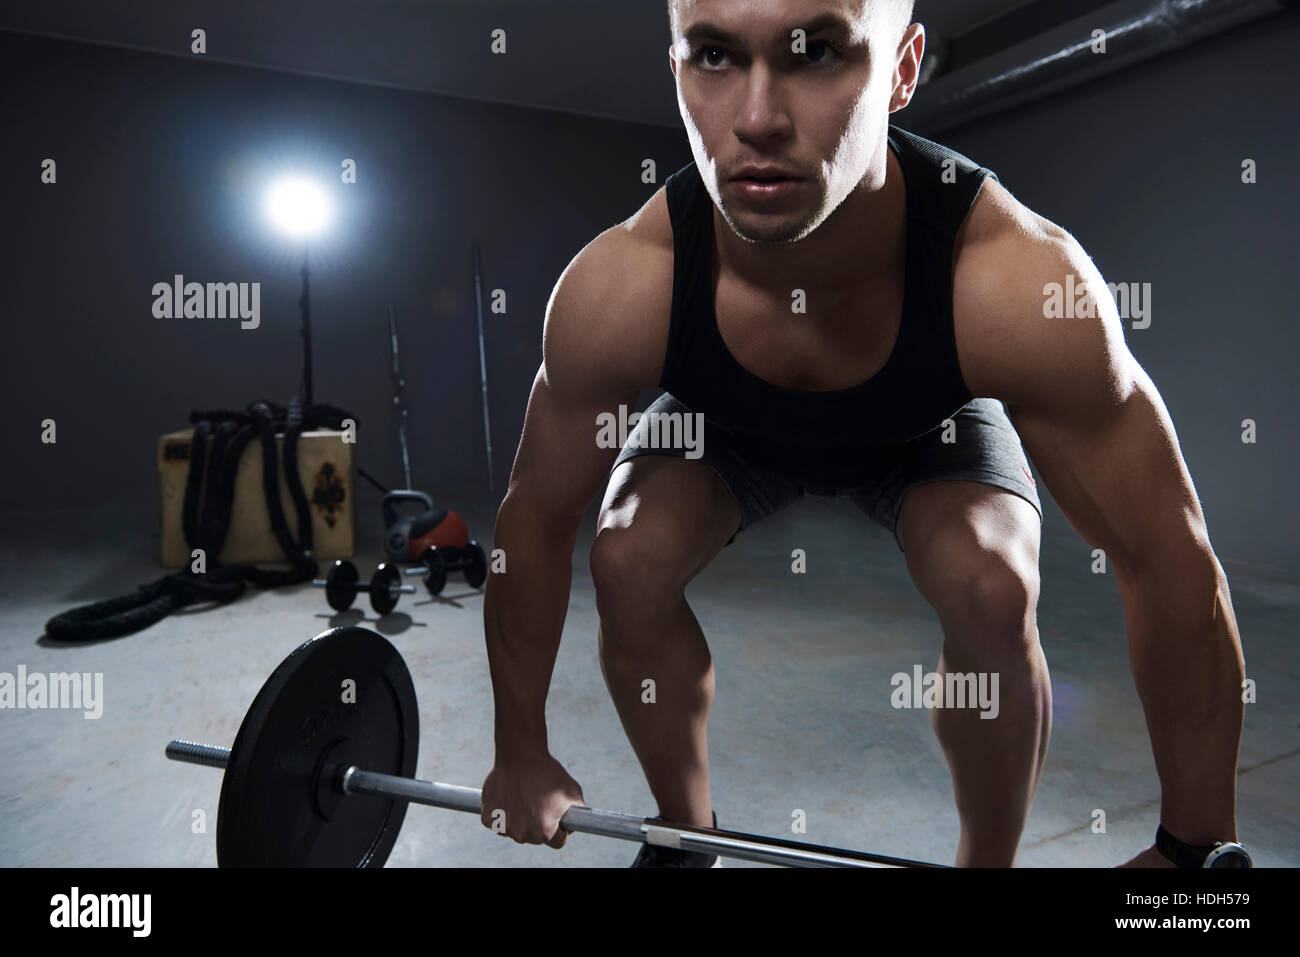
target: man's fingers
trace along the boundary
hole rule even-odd
[[[555,834],[548,840],[545,843],[549,846],[557,849],[563,846],[567,840],[570,832],[565,829],[562,824],[562,815],[561,822],[557,822],[557,828]],[[586,807],[585,803],[582,798],[580,791],[579,798],[568,807]],[[567,807],[564,812],[567,813],[568,809]]]

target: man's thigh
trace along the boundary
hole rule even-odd
[[[1041,526],[1037,513],[1025,499],[984,483],[936,481],[915,488],[907,495],[897,532],[911,577],[918,591],[937,612],[945,634],[945,652],[955,655],[948,662],[982,662],[991,669],[1027,660],[1033,642],[1037,640],[1036,611],[1040,588],[1038,561]]]
[[[1025,622],[1036,606],[1039,587],[1038,559],[1041,536],[1041,505],[1020,439],[999,401],[979,398],[955,415],[951,443],[926,437],[908,461],[907,483],[897,510],[895,534],[915,585],[955,633],[979,633],[982,646],[1002,635],[1016,647],[1023,637]]]
[[[964,481],[934,481],[912,488],[906,495],[896,531],[914,582],[922,595],[940,612],[968,604],[972,592],[987,598],[1001,588],[1017,602],[1037,599],[1041,521],[1035,509],[1023,498],[985,483]]]
[[[735,511],[728,510],[733,519],[725,545],[730,545],[739,534],[762,519],[787,506],[802,496],[802,489],[769,470],[757,467],[735,449],[725,433],[705,420],[699,447],[690,451],[696,458],[688,457],[686,449],[660,447],[653,436],[654,416],[691,415],[695,413],[669,393],[665,393],[651,403],[630,434],[612,469],[603,511],[636,498],[630,495],[629,477],[636,473],[650,475],[659,469],[639,468],[632,472],[625,466],[666,457],[686,460],[698,469],[702,465],[712,472],[735,506]]]
[[[662,455],[644,455],[627,460],[614,469],[601,508],[590,562],[598,586],[629,578],[649,587],[652,579],[682,586],[706,567],[733,536],[740,519],[739,508],[716,474],[700,462]]]
[[[1032,525],[1035,544],[1041,529],[1042,509],[1035,482],[1021,441],[999,400],[978,397],[954,413],[952,429],[939,429],[906,445],[894,466],[872,485],[849,493],[855,502],[875,520],[893,533],[900,549],[910,554],[909,540],[915,548],[933,527],[948,525],[955,514],[969,525],[975,515],[1012,514],[1019,525]],[[945,487],[927,489],[936,483]]]

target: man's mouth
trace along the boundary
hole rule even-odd
[[[748,181],[766,183],[796,180],[801,178],[777,168],[771,168],[767,169],[752,167],[745,167],[732,178],[737,181]]]
[[[779,175],[755,175],[736,177],[732,181],[734,186],[742,196],[751,201],[773,200],[787,196],[794,192],[803,181],[799,178]]]

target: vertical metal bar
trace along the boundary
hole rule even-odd
[[[483,312],[479,249],[478,241],[474,240],[472,246],[477,327],[479,350],[482,399],[487,461],[489,491],[494,493],[494,477],[492,443],[491,438],[483,326]]]
[[[405,489],[412,489],[408,448],[407,427],[408,412],[404,398],[405,382],[400,370],[398,340],[393,306],[390,304],[388,308],[389,315],[392,362],[392,370],[395,383],[395,389],[393,401],[399,412],[399,437],[401,449]]]
[[[303,261],[301,270],[302,286],[300,305],[302,316],[302,334],[304,342],[304,393],[303,402],[304,406],[311,406],[313,402],[312,341],[309,283],[308,247],[304,245]]]

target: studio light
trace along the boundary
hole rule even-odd
[[[268,192],[266,205],[269,218],[278,229],[292,236],[306,238],[317,234],[322,231],[328,220],[328,204],[324,191],[312,181],[301,178],[291,178],[276,182]]]

